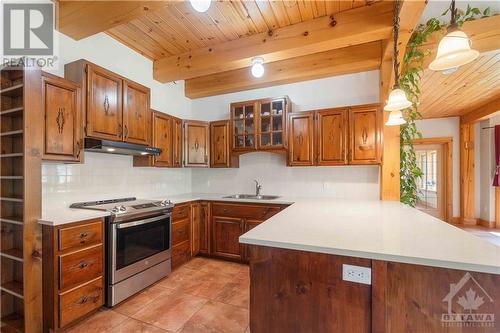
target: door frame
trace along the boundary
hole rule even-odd
[[[443,161],[443,170],[445,182],[444,198],[445,214],[444,219],[446,222],[453,223],[453,137],[437,137],[435,138],[426,138],[414,139],[413,144],[414,146],[423,145],[442,145],[443,147],[444,160]]]

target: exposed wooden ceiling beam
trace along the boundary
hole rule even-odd
[[[463,24],[462,29],[469,37],[472,43],[472,48],[482,53],[494,50],[500,49],[500,24],[500,16],[494,16],[466,22]],[[437,49],[439,42],[446,32],[444,29],[443,31],[434,33],[429,39],[429,41],[421,46],[421,49],[425,51],[429,50],[430,54],[425,57],[423,67],[427,69],[429,64],[435,57],[435,53]]]
[[[327,16],[284,27],[271,31],[250,36],[219,44],[214,46],[197,49],[179,55],[162,58],[154,62],[154,78],[161,82],[193,78],[248,67],[253,57],[258,56],[264,57],[266,63],[272,62],[345,47],[389,38],[392,28],[393,2],[380,2],[374,4],[339,13],[334,16]]]
[[[469,112],[461,117],[461,123],[468,124],[483,120],[488,118],[499,112],[500,112],[500,96],[496,96],[495,98],[489,101],[483,105]]]
[[[321,78],[331,76],[378,69],[380,65],[381,41],[369,43],[293,58],[266,64],[266,71],[264,77],[257,79],[251,76],[249,67],[186,80],[185,85],[185,95],[190,98],[196,98],[271,86]]]
[[[153,11],[161,8],[167,5],[169,1],[71,1],[59,0],[57,3],[57,22],[58,30],[64,34],[76,40],[79,40],[122,24],[134,19],[149,11]]]

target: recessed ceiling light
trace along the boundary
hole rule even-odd
[[[211,4],[211,0],[190,0],[190,3],[193,8],[198,12],[202,12],[200,13],[206,12],[209,8]]]
[[[265,60],[261,57],[256,57],[252,59],[251,75],[252,74],[255,78],[259,78],[263,76],[265,71],[265,69],[263,65],[264,61]]]

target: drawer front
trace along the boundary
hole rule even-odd
[[[90,222],[86,224],[73,227],[65,228],[59,230],[59,250],[62,251],[72,248],[76,248],[96,243],[101,243],[103,238],[102,231],[102,220],[96,220]]]
[[[60,312],[60,327],[63,327],[75,320],[78,319],[102,306],[104,302],[103,291],[103,279],[100,277],[79,288],[70,291],[59,296]]]
[[[175,205],[173,209],[172,218],[174,223],[181,220],[190,218],[190,205],[188,204],[181,204],[179,205]]]
[[[281,210],[279,206],[272,206],[250,205],[223,204],[222,204],[212,204],[212,216],[230,217],[241,218],[246,218],[258,220],[265,220],[269,218],[277,213]]]
[[[185,220],[172,224],[172,245],[174,246],[181,243],[189,240],[190,238],[190,221],[188,220]]]
[[[172,252],[172,269],[173,269],[177,268],[191,259],[190,244],[189,240],[179,244],[173,247]]]
[[[79,251],[59,256],[59,275],[60,273],[59,286],[62,291],[72,287],[73,287],[103,275],[103,248],[101,244],[93,247]]]

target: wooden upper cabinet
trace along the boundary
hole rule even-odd
[[[152,116],[153,130],[153,136],[152,145],[162,150],[161,154],[153,157],[155,167],[156,166],[161,166],[168,167],[173,166],[173,133],[172,118],[165,114],[158,112],[153,112]]]
[[[47,73],[42,73],[42,91],[44,119],[44,142],[43,159],[67,162],[82,162],[82,153],[83,145],[81,107],[81,91],[79,85],[73,82]]]
[[[172,132],[173,138],[172,137],[173,143],[172,149],[173,155],[173,167],[182,167],[182,156],[183,152],[182,145],[183,144],[182,140],[183,136],[182,125],[182,120],[176,117],[172,117],[172,128],[173,128]]]
[[[380,163],[380,146],[381,136],[379,123],[380,121],[380,113],[378,105],[367,105],[363,106],[353,107],[349,109],[350,134],[350,149],[349,164],[376,164]]]
[[[117,140],[121,141],[123,133],[122,122],[122,79],[113,73],[100,67],[88,64],[87,69],[88,81],[87,85],[88,89],[87,94],[87,136],[102,139]]]
[[[304,112],[292,113],[289,115],[288,130],[289,132],[288,163],[291,166],[310,166],[314,165],[314,136],[313,132],[314,126],[314,112]]]
[[[238,162],[238,157],[231,154],[230,144],[231,138],[229,120],[223,120],[221,121],[215,121],[210,123],[210,167],[219,168],[229,167],[233,167],[237,166]]]
[[[201,121],[193,121],[189,120],[184,122],[184,127],[185,155],[184,166],[191,167],[209,167],[209,123]]]
[[[124,79],[124,84],[123,89],[124,93],[123,116],[123,137],[124,141],[132,143],[148,145],[151,143],[151,113],[149,103],[150,105],[150,89],[136,83]]]
[[[256,101],[248,101],[250,102],[234,103],[231,104],[231,125],[233,138],[232,142],[234,151],[254,151],[257,147],[256,137],[257,133],[256,128],[256,119],[258,104]]]
[[[257,116],[258,122],[258,133],[257,137],[258,149],[265,150],[282,149],[287,146],[286,127],[286,119],[290,103],[287,97],[281,97],[283,98],[278,98],[259,100],[258,105],[258,112]]]
[[[151,145],[151,129],[150,89],[94,64],[82,59],[65,65],[65,77],[81,84],[83,93],[87,96],[84,100],[84,110],[86,117],[85,136],[93,138],[106,140],[121,141],[146,145]]]
[[[348,121],[348,108],[341,108],[339,109],[327,109],[317,111],[317,118],[316,127],[318,149],[317,150],[317,165],[327,166],[330,165],[342,165],[347,164],[347,143]]]

